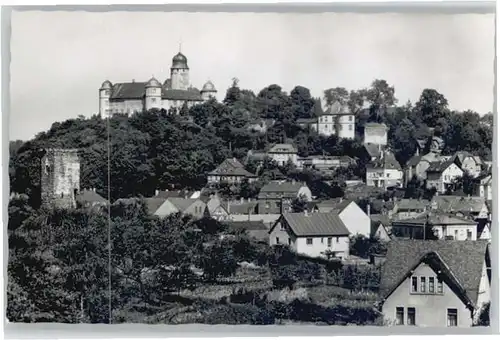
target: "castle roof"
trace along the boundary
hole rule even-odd
[[[157,84],[152,86],[161,86],[161,84],[154,78],[147,83],[145,82],[117,83],[113,87],[112,93],[110,97],[111,100],[140,100],[144,98],[145,94],[145,90],[148,85],[156,80]],[[175,100],[202,101],[201,95],[198,90],[194,89],[188,90],[178,90],[170,89],[163,85],[162,90],[162,99]]]
[[[211,81],[207,81],[204,85],[201,91],[204,92],[215,92],[217,91],[214,85]]]
[[[147,82],[145,87],[161,87],[162,85],[160,83],[156,78],[153,77]]]
[[[186,56],[185,56],[180,52],[174,56],[172,60],[172,69],[188,69],[187,60]]]
[[[100,89],[102,90],[107,89],[111,89],[112,87],[112,85],[110,81],[109,80],[105,80],[102,84]]]

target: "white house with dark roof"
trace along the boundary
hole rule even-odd
[[[386,215],[380,214],[370,214],[371,225],[371,229],[370,238],[376,238],[382,241],[390,241],[392,237],[390,231],[391,222],[390,218]]]
[[[382,298],[379,305],[384,318],[390,325],[432,327],[472,327],[477,321],[482,309],[491,299],[491,270],[490,249],[487,241],[448,241],[396,240],[389,243],[385,261],[381,272],[380,294]]]
[[[351,235],[359,234],[370,238],[371,230],[371,222],[370,218],[358,205],[355,201],[342,198],[326,200],[316,204],[313,210],[319,213],[336,213],[340,218],[349,231]]]
[[[349,257],[349,231],[338,215],[334,212],[328,213],[283,213],[269,231],[269,244],[272,246],[281,244],[288,245],[290,249],[298,253],[313,257],[325,257],[329,253],[340,259],[345,259]]]
[[[189,107],[216,97],[217,91],[214,85],[211,81],[207,81],[204,85],[201,91],[196,88],[191,86],[187,58],[180,52],[173,57],[170,72],[170,77],[162,85],[154,76],[148,82],[142,82],[112,83],[108,80],[104,81],[99,90],[99,111],[102,117],[106,117],[113,114],[130,114],[152,109],[163,109],[168,110],[171,108],[181,109],[185,103]]]
[[[366,185],[368,186],[384,188],[393,187],[402,187],[403,183],[403,170],[391,151],[386,150],[382,152],[381,157],[368,164],[366,168]]]
[[[482,219],[488,219],[490,212],[487,202],[484,198],[478,197],[470,197],[446,195],[439,195],[432,198],[430,205],[431,209],[444,212],[459,214],[465,217],[469,217],[475,220]]]
[[[318,132],[319,135],[328,136],[336,135],[340,138],[351,139],[355,139],[355,115],[347,109],[347,107],[337,102],[324,110],[321,100],[317,99],[313,108],[315,117],[311,118],[302,118],[297,120],[298,124],[304,127],[308,127]]]
[[[464,172],[459,166],[455,163],[453,158],[449,158],[442,161],[432,162],[429,166],[427,170],[427,180],[426,185],[428,189],[434,188],[440,193],[445,193],[449,186],[453,184],[455,180],[463,176]]]
[[[258,177],[256,175],[249,172],[244,167],[236,158],[224,160],[216,169],[208,173],[207,178],[207,182],[210,184],[223,182],[233,184],[240,183],[245,179],[251,182],[255,181]]]
[[[277,165],[283,166],[289,161],[298,166],[297,157],[298,159],[298,150],[294,145],[290,144],[286,144],[280,143],[282,144],[276,144],[270,148],[267,152],[267,156],[279,164]]]

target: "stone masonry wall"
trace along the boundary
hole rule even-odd
[[[75,193],[80,191],[80,163],[78,155],[78,150],[74,149],[47,149],[45,154],[41,161],[41,193],[42,205],[56,206],[62,208],[76,208]]]

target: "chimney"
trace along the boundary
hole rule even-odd
[[[367,210],[367,214],[369,218],[371,215],[371,208],[369,203],[366,208]]]
[[[307,216],[308,216],[308,212],[307,208],[305,209],[304,210],[304,215]]]
[[[244,203],[244,199],[242,196],[240,199],[240,203],[243,204]]]
[[[340,202],[344,201],[343,200],[343,197],[340,197]]]
[[[96,192],[96,188],[94,186],[93,191],[94,192]]]
[[[159,191],[157,188],[155,191],[155,196],[158,196],[159,195]]]

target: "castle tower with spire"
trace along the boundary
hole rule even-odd
[[[172,62],[170,77],[171,81],[171,88],[174,90],[186,90],[190,87],[189,70],[187,59],[181,52],[181,44],[179,47],[179,52],[173,57]]]

